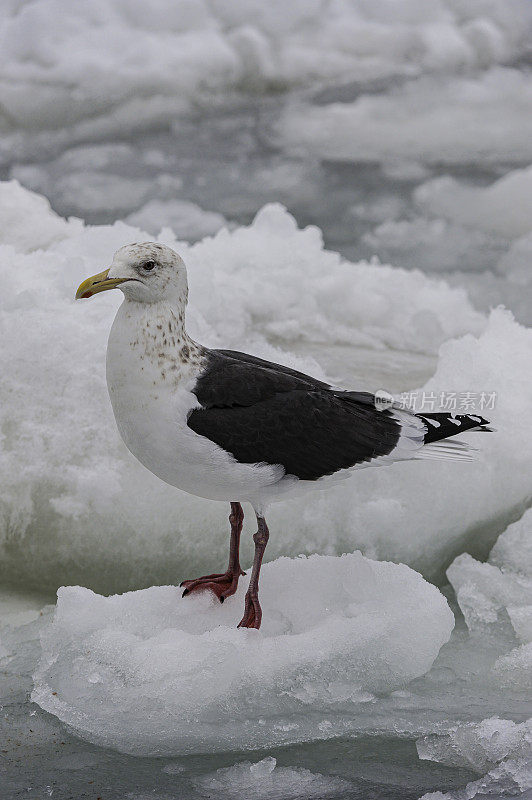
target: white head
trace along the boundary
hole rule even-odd
[[[97,293],[118,287],[124,294],[127,300],[149,304],[165,301],[172,305],[185,305],[188,298],[188,289],[186,267],[180,256],[169,247],[153,242],[145,242],[126,245],[115,252],[110,268],[85,280],[78,288],[75,299],[88,298]]]

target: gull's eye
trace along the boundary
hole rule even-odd
[[[143,262],[142,269],[146,271],[151,271],[155,268],[156,264],[155,261],[148,261],[144,263]]]

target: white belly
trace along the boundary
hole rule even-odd
[[[192,391],[202,365],[197,360],[179,367],[160,358],[161,346],[144,335],[146,309],[134,307],[126,301],[119,309],[111,330],[107,352],[107,382],[112,406],[120,435],[131,453],[146,467],[164,481],[189,493],[215,500],[248,501],[260,506],[263,490],[267,493],[283,477],[282,467],[274,466],[240,464],[229,454],[205,437],[200,436],[187,426],[187,418],[191,409],[199,405]]]

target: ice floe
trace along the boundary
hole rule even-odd
[[[74,729],[83,738],[130,753],[149,755],[168,755],[243,748],[248,749],[333,736],[349,730],[349,716],[376,694],[393,692],[427,671],[451,633],[455,620],[442,594],[405,565],[371,561],[356,553],[339,557],[282,558],[263,567],[260,595],[265,617],[260,632],[236,628],[245,590],[244,584],[223,606],[207,594],[182,598],[178,587],[157,587],[105,598],[81,587],[61,587],[53,623],[42,632],[42,656],[34,678],[33,700]]]
[[[230,767],[220,769],[215,772],[194,780],[195,787],[207,797],[223,797],[227,800],[308,800],[325,798],[331,795],[343,794],[351,788],[350,783],[345,780],[314,773],[307,769],[277,766],[276,759],[270,756],[254,763],[242,762]]]

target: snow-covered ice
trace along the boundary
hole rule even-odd
[[[90,741],[126,752],[147,755],[168,755],[234,749],[249,749],[329,737],[349,731],[349,717],[377,693],[390,693],[428,671],[454,625],[454,617],[441,593],[407,566],[371,561],[356,553],[339,557],[314,556],[292,560],[285,558],[264,565],[261,577],[261,602],[265,614],[260,632],[236,629],[245,589],[242,581],[237,594],[221,605],[208,594],[182,598],[178,587],[157,587],[105,598],[81,587],[61,587],[52,624],[41,633],[42,656],[34,678],[32,699]]]
[[[46,130],[60,141],[142,127],[172,120],[198,104],[238,91],[267,91],[306,86],[332,80],[387,78],[445,71],[454,72],[479,69],[518,59],[526,50],[531,14],[527,3],[520,0],[471,3],[466,0],[407,0],[401,4],[386,2],[293,2],[288,6],[279,0],[265,4],[247,0],[230,3],[183,0],[169,5],[163,1],[153,3],[89,0],[81,5],[39,0],[28,5],[8,4],[0,29],[0,104],[5,135],[3,149],[23,146],[24,131]]]
[[[480,563],[467,554],[457,557],[447,571],[449,579],[456,593],[457,598],[469,629],[474,633],[486,636],[493,627],[509,628],[523,644],[532,641],[532,510],[528,510],[520,520],[512,525],[499,538],[487,562]]]
[[[289,10],[278,0],[262,6],[254,0],[239,0],[230,5],[200,0],[181,0],[168,11],[166,0],[145,7],[136,2],[90,0],[66,7],[56,0],[37,0],[28,5],[9,4],[0,22],[0,176],[13,178],[48,197],[55,210],[97,223],[127,218],[153,235],[168,224],[178,236],[193,240],[216,231],[225,219],[247,224],[266,201],[281,200],[301,221],[319,223],[328,245],[355,261],[373,256],[407,269],[452,273],[454,284],[466,287],[475,306],[485,310],[502,302],[528,324],[532,313],[522,288],[530,285],[530,234],[507,238],[508,229],[527,225],[525,181],[532,161],[531,100],[527,55],[532,34],[532,12],[529,0],[440,0],[292,2]],[[447,211],[466,218],[455,220],[417,199],[441,179],[447,182]]]
[[[318,228],[299,229],[292,216],[278,205],[268,205],[250,225],[223,231],[190,247],[166,231],[161,240],[177,248],[189,266],[191,297],[189,323],[192,334],[208,345],[247,349],[349,385],[362,351],[365,368],[373,369],[373,382],[355,386],[368,389],[389,388],[376,368],[381,353],[400,374],[403,354],[440,356],[435,374],[417,394],[437,398],[442,391],[492,395],[496,407],[483,411],[499,429],[496,434],[469,437],[481,450],[475,464],[400,464],[384,469],[365,470],[330,491],[272,508],[269,558],[306,553],[341,554],[359,548],[368,556],[405,562],[434,578],[466,547],[475,555],[484,555],[497,536],[528,502],[532,442],[528,417],[532,392],[529,366],[532,353],[532,332],[515,323],[508,312],[496,309],[488,318],[473,309],[464,292],[419,273],[366,262],[352,263],[325,249]],[[1,419],[5,435],[0,463],[3,489],[0,537],[0,572],[14,580],[54,588],[63,583],[84,583],[99,591],[116,591],[157,583],[173,583],[197,572],[212,572],[225,563],[227,542],[226,507],[191,497],[161,483],[136,463],[119,440],[108,402],[104,365],[107,334],[119,299],[118,293],[75,305],[72,294],[81,280],[106,266],[115,249],[125,243],[147,239],[149,234],[119,222],[112,226],[85,226],[78,220],[58,219],[44,200],[12,183],[0,184],[0,225],[5,243],[0,248],[0,270],[5,277],[1,317],[11,345],[2,349]],[[289,354],[292,348],[309,353],[340,354],[341,376],[310,359]],[[251,537],[243,536],[243,563],[251,559]],[[416,389],[401,374],[402,389]]]
[[[467,800],[510,790],[510,796],[519,795],[518,786],[526,786],[528,727],[523,725],[530,703],[529,682],[502,682],[495,666],[515,649],[516,640],[497,624],[487,637],[467,630],[458,610],[456,627],[427,673],[392,691],[355,690],[360,680],[319,689],[323,652],[305,647],[303,668],[298,651],[270,649],[259,673],[266,678],[264,697],[249,688],[257,673],[245,673],[241,695],[231,676],[229,704],[223,705],[223,670],[214,671],[243,646],[238,637],[250,637],[249,659],[257,657],[259,641],[304,640],[313,635],[329,643],[336,635],[329,624],[349,629],[347,653],[337,639],[336,657],[354,664],[359,640],[350,653],[353,631],[375,625],[388,636],[362,637],[363,652],[381,656],[363,667],[363,681],[373,681],[388,659],[397,667],[414,663],[413,640],[426,629],[415,630],[422,614],[435,650],[433,618],[446,638],[453,623],[441,594],[408,568],[369,562],[357,554],[341,559],[332,557],[324,592],[315,597],[314,585],[284,589],[284,596],[297,591],[297,603],[263,621],[274,629],[288,622],[294,629],[276,634],[235,630],[234,623],[242,610],[236,597],[226,625],[221,618],[227,610],[206,596],[181,599],[176,588],[160,587],[105,599],[76,586],[63,589],[57,609],[38,611],[44,600],[2,600],[0,662],[4,676],[0,690],[4,714],[2,727],[23,749],[6,739],[6,746],[15,759],[25,752],[35,783],[70,772],[77,781],[90,774],[100,782],[117,781],[117,800],[135,789],[131,797],[152,797],[153,781],[161,785],[161,795],[186,800],[222,792],[248,798],[259,784],[265,798],[269,790],[297,794],[298,787],[317,788],[338,798],[369,790],[375,779],[382,793],[391,785],[422,794],[443,787],[469,786],[444,796],[449,800]],[[220,745],[230,728],[245,738],[244,749],[256,745],[245,724],[251,702],[262,704],[263,713],[256,721],[261,736],[270,737],[265,751],[255,757],[244,751],[221,754],[212,766],[213,756],[187,756],[146,762],[79,741],[71,732],[88,721],[99,736],[98,722],[104,717],[103,733],[117,732],[125,715],[130,719],[134,708],[147,704],[139,729],[167,737],[166,716],[173,708],[174,694],[185,701],[171,725],[199,699],[222,708],[206,721]],[[194,671],[182,646],[186,622],[202,626],[199,633],[188,632],[187,641],[203,647],[192,651],[215,675],[204,694],[196,694],[202,679],[197,669],[190,679],[196,696],[170,677],[177,664],[183,664],[183,681]],[[491,560],[513,570],[526,559],[524,525],[511,525],[492,552]],[[280,567],[295,576],[300,568],[315,570],[325,559],[317,558],[279,561],[265,566],[265,587]],[[43,691],[53,713],[48,715],[26,703],[33,673],[38,673],[37,691]],[[274,667],[286,660],[283,680],[296,682],[297,696],[271,690]],[[290,715],[278,729],[274,729],[276,709],[298,703],[303,713]],[[354,566],[359,583],[338,585],[339,563]],[[270,748],[300,736],[304,743],[274,752],[278,763],[275,770]],[[413,739],[430,759],[415,767]],[[125,703],[107,703],[106,685]],[[306,611],[319,625],[302,631]],[[267,601],[272,608],[278,604],[276,586]],[[372,584],[367,579],[375,566],[381,577]],[[54,714],[74,725],[69,732]],[[413,744],[407,762],[403,744]],[[350,671],[342,670],[341,680],[351,680]],[[349,606],[339,602],[350,590]],[[341,789],[339,779],[356,783]],[[366,616],[372,606],[376,616],[371,622]],[[338,673],[328,671],[326,678],[333,682]],[[135,732],[129,727],[126,735],[130,742]],[[8,785],[23,786],[23,777]],[[429,765],[449,764],[443,771]],[[403,648],[398,638],[407,631]],[[93,729],[82,736],[93,740]],[[223,721],[232,713],[229,728]],[[395,583],[384,576],[395,574]]]
[[[2,247],[11,246],[15,252],[26,253],[39,249],[45,249],[55,242],[62,241],[66,236],[83,231],[83,222],[73,219],[68,222],[51,210],[48,200],[44,197],[26,190],[17,181],[0,182],[0,226]]]
[[[532,227],[532,167],[511,171],[486,186],[480,186],[445,175],[431,179],[417,186],[412,195],[416,216],[405,218],[403,208],[389,209],[384,220],[364,236],[366,243],[380,253],[401,254],[413,264],[430,271],[462,270],[479,272],[491,268],[523,285],[532,281],[529,238]]]
[[[480,332],[485,326],[485,318],[472,308],[466,295],[459,290],[450,291],[445,282],[432,280],[421,274],[365,262],[353,264],[324,249],[321,231],[311,225],[301,231],[292,216],[279,204],[269,204],[258,213],[251,226],[242,226],[231,232],[223,230],[213,239],[207,239],[184,253],[191,270],[196,272],[198,290],[209,303],[201,311],[216,330],[217,340],[261,334],[266,338],[288,345],[294,341],[302,340],[332,344],[356,344],[378,348],[385,347],[435,353],[439,345],[447,338],[471,331]],[[220,304],[220,295],[226,293],[240,313],[229,316]]]

